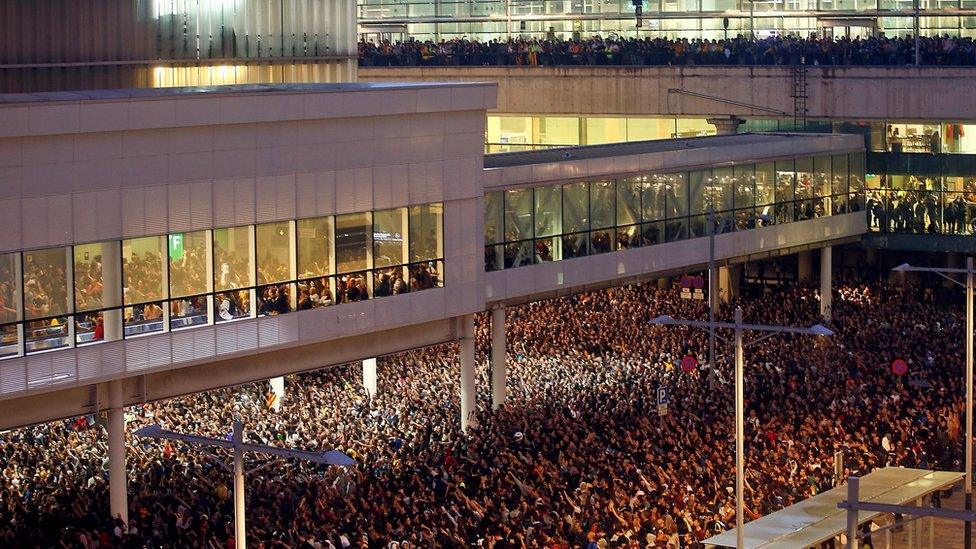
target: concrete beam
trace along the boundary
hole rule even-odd
[[[452,318],[302,346],[274,349],[248,356],[240,356],[201,363],[189,367],[126,378],[122,380],[122,405],[126,406],[231,386],[358,361],[369,358],[450,342],[457,339],[457,320]],[[95,386],[74,387],[0,401],[0,429],[8,429],[91,413],[109,409],[107,384],[102,383]]]
[[[684,116],[703,117],[729,115],[750,118],[777,118],[768,109],[790,113],[794,112],[790,67],[689,66],[672,67],[494,67],[360,68],[359,81],[370,82],[422,81],[427,82],[497,82],[499,86],[498,106],[493,112],[519,114]],[[976,86],[976,74],[967,68],[894,66],[886,67],[840,67],[810,66],[807,71],[808,93],[808,116],[813,118],[951,120],[976,120],[976,104],[957,91]],[[668,92],[672,89],[695,91],[695,95]],[[723,102],[701,96],[721,97]]]

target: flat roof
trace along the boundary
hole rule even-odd
[[[405,89],[420,89],[472,87],[479,87],[495,84],[486,82],[408,82],[358,83],[235,84],[230,85],[147,88],[115,89],[4,94],[0,94],[0,104],[42,103],[47,102],[135,99],[198,97],[202,95],[287,93],[311,93]]]
[[[846,531],[846,510],[838,508],[837,504],[847,499],[847,483],[745,524],[745,547],[751,549],[794,549],[818,545]],[[901,505],[910,503],[926,495],[957,483],[964,477],[964,473],[895,467],[884,467],[859,478],[859,497],[862,502],[882,503]],[[736,547],[736,529],[733,528],[703,541],[707,546]],[[859,511],[858,516],[859,524],[869,521],[882,513],[871,511]]]
[[[527,151],[485,154],[484,168],[498,168],[608,157],[695,150],[727,146],[757,145],[779,143],[787,140],[810,141],[832,134],[816,134],[771,132],[769,133],[743,133],[732,135],[661,139],[620,143],[553,148]]]

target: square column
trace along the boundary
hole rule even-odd
[[[371,358],[362,361],[362,372],[363,386],[368,398],[372,400],[377,393],[377,358]]]
[[[812,251],[802,251],[797,254],[798,260],[797,278],[799,282],[808,282],[812,280],[813,274]]]
[[[109,472],[110,510],[113,519],[119,517],[128,525],[127,500],[127,483],[125,437],[124,398],[122,383],[119,379],[108,383],[109,408],[107,429],[108,433]]]
[[[504,403],[507,396],[507,355],[505,326],[506,308],[502,305],[492,309],[491,324],[491,375],[492,397],[492,409],[497,411]]]
[[[474,320],[473,315],[466,315],[460,318],[461,330],[459,342],[461,395],[460,396],[461,426],[463,432],[467,432],[468,428],[477,426],[477,411],[476,396],[477,392],[475,358]]]
[[[821,249],[820,278],[821,285],[820,292],[820,310],[821,316],[824,322],[830,322],[831,318],[832,302],[832,247],[828,246]]]

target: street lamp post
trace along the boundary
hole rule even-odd
[[[137,429],[134,434],[141,437],[179,441],[209,447],[217,447],[232,450],[233,458],[235,525],[235,543],[237,549],[246,549],[244,481],[244,469],[243,458],[245,452],[269,454],[280,457],[301,459],[322,465],[350,466],[356,463],[352,458],[340,451],[313,452],[262,445],[244,443],[243,437],[243,424],[235,420],[230,439],[189,435],[166,430],[157,424]]]
[[[966,405],[965,454],[965,507],[967,511],[972,510],[973,434],[973,340],[974,318],[973,304],[974,292],[974,262],[972,257],[968,257],[966,269],[954,268],[942,268],[916,267],[906,263],[893,268],[893,272],[924,272],[935,273],[960,286],[964,286],[966,303],[965,362]],[[964,532],[964,549],[972,549],[972,525],[971,521],[966,521]],[[948,274],[966,274],[966,281],[964,285]]]
[[[735,443],[735,452],[736,476],[735,483],[736,505],[736,543],[738,549],[744,549],[744,380],[744,347],[766,339],[777,333],[794,333],[807,335],[826,336],[834,335],[831,330],[819,324],[808,327],[794,327],[748,324],[743,323],[741,306],[735,309],[734,323],[723,322],[679,320],[666,315],[660,316],[650,321],[653,325],[673,325],[715,329],[734,329],[735,357]],[[743,344],[742,331],[756,331],[768,333],[747,344]],[[719,337],[727,342],[729,340]]]

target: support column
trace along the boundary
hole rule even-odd
[[[664,290],[668,290],[672,288],[672,281],[670,277],[659,277],[656,283],[658,289]]]
[[[108,388],[109,404],[108,419],[109,484],[110,494],[110,511],[113,518],[120,517],[128,525],[126,459],[125,439],[124,398],[121,380],[109,381]]]
[[[802,251],[798,253],[798,267],[797,274],[799,282],[807,282],[811,281],[813,277],[812,272],[812,251]]]
[[[946,263],[948,268],[953,269],[964,268],[961,254],[957,252],[947,252]],[[953,280],[943,279],[942,282],[944,287],[951,288],[957,286],[951,281],[954,280],[960,281],[959,275],[949,274],[948,276]],[[961,284],[965,282],[965,280],[961,280]]]
[[[706,122],[716,127],[716,135],[720,136],[725,135],[736,135],[739,126],[746,121],[735,116],[722,116],[720,117],[707,118]]]
[[[121,307],[123,290],[121,279],[121,247],[118,241],[103,243],[100,247],[103,289],[102,294],[103,307],[107,308],[114,307]],[[123,321],[122,308],[104,311],[102,315],[104,341],[117,341],[123,339]]]
[[[460,349],[460,368],[461,396],[460,400],[461,416],[461,425],[462,431],[467,432],[468,428],[477,426],[476,407],[476,392],[475,351],[474,328],[474,320],[473,315],[466,315],[461,318],[461,325],[459,345]]]
[[[504,305],[499,305],[492,309],[491,324],[492,335],[491,346],[491,369],[492,391],[492,409],[496,410],[500,408],[507,398],[507,354],[505,324],[506,310]]]
[[[821,250],[820,277],[821,286],[820,291],[820,310],[821,316],[824,322],[830,322],[831,318],[832,304],[832,247],[826,246]]]
[[[727,303],[732,299],[738,296],[743,269],[743,265],[739,264],[735,264],[719,267],[718,279],[719,287],[719,295],[722,302]]]
[[[362,366],[363,370],[362,375],[364,389],[369,399],[372,400],[377,394],[377,358],[370,358],[362,361]]]

